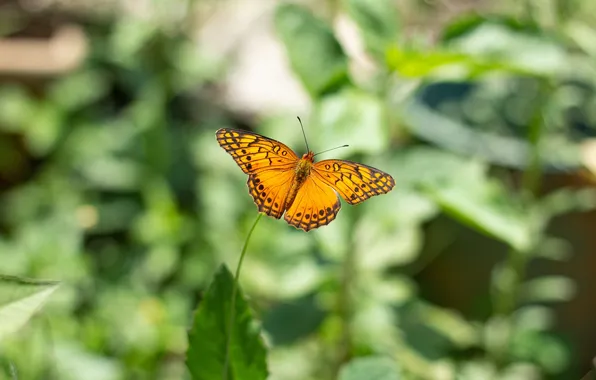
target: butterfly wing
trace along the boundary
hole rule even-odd
[[[235,161],[246,174],[250,174],[262,171],[279,171],[294,170],[299,158],[292,150],[282,143],[249,131],[238,130],[226,128],[221,128],[216,133],[216,137],[219,144],[223,148],[232,156]]]
[[[283,215],[285,208],[285,203],[295,176],[295,168],[298,161],[297,155],[285,145],[275,140],[247,131],[224,128],[216,131],[216,137],[219,144],[229,153],[244,172],[249,175],[247,183],[250,193],[259,211],[278,219]]]
[[[291,187],[294,180],[295,174],[293,170],[278,171],[268,170],[262,170],[258,173],[249,175],[248,182],[249,191],[259,211],[278,219],[283,215],[285,208],[285,203]]]
[[[394,187],[395,182],[392,176],[382,171],[372,167],[350,161],[340,160],[324,160],[314,164],[311,174],[314,178],[330,186],[337,191],[342,198],[350,204],[358,204],[373,196],[387,193]]]
[[[329,224],[336,217],[341,207],[341,205],[338,194],[327,184],[312,176],[309,176],[299,190],[294,201],[287,211],[284,218],[289,224],[305,231]]]

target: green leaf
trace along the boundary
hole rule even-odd
[[[399,380],[400,377],[396,363],[387,357],[375,356],[359,358],[353,360],[342,368],[339,376],[339,380]]]
[[[524,140],[499,134],[486,132],[475,129],[471,125],[461,122],[431,108],[420,99],[412,98],[404,103],[403,114],[404,121],[415,135],[425,140],[433,143],[447,150],[469,156],[479,157],[502,166],[518,168],[525,168],[530,158],[530,145]],[[545,167],[554,170],[568,170],[582,166],[581,159],[577,146],[573,142],[564,140],[555,136],[546,135],[541,143],[541,161]]]
[[[444,29],[440,47],[432,51],[420,48],[399,49],[396,45],[387,51],[387,65],[404,76],[415,77],[423,77],[435,72],[439,69],[449,68],[448,74],[463,77],[472,77],[497,71],[540,77],[550,77],[569,70],[569,64],[564,47],[555,39],[540,31],[535,24],[528,23],[524,24],[512,18],[474,15],[461,17]]]
[[[52,84],[49,91],[50,98],[62,109],[66,111],[74,111],[91,105],[96,102],[108,92],[110,83],[109,78],[99,70],[84,70],[67,76]]]
[[[25,325],[32,316],[46,302],[48,298],[56,289],[60,283],[53,281],[40,281],[21,278],[10,276],[0,275],[0,342],[9,335],[15,332]]]
[[[330,26],[323,21],[317,18],[305,8],[294,4],[283,4],[276,10],[275,21],[276,28],[286,48],[292,68],[312,97],[335,90],[345,84],[349,83],[347,58],[342,48],[336,39]]]
[[[507,191],[502,183],[487,176],[487,166],[478,161],[431,149],[413,149],[395,166],[403,169],[395,174],[397,178],[402,178],[404,182],[420,189],[446,213],[462,223],[480,232],[502,241],[516,249],[524,251],[529,249],[534,243],[532,239],[530,217]]]
[[[360,28],[367,46],[370,51],[383,56],[387,46],[396,43],[399,26],[399,21],[395,2],[391,0],[344,0],[348,12]]]
[[[538,278],[527,281],[523,286],[521,296],[523,300],[529,303],[532,302],[538,302],[542,303],[549,302],[568,302],[577,294],[577,287],[574,281],[568,277],[552,275]]]
[[[196,312],[192,328],[189,334],[189,346],[186,363],[192,375],[194,380],[204,380],[221,379],[224,367],[228,325],[230,320],[230,312],[234,278],[225,265],[221,265]],[[256,324],[249,307],[239,287],[236,294],[234,323],[230,348],[229,369],[230,379],[266,379],[268,373],[266,361],[266,350],[260,334],[260,329]]]
[[[268,312],[264,319],[264,327],[276,346],[289,345],[307,336],[315,331],[320,325],[325,318],[326,314],[317,303],[317,299],[312,293],[306,296],[298,299],[288,300],[273,306]]]
[[[482,16],[475,16],[455,22],[452,26],[447,27],[443,40],[450,48],[463,53],[475,59],[498,62],[515,70],[527,71],[527,73],[539,76],[552,76],[569,70],[569,60],[566,56],[565,48],[554,38],[539,30],[534,23],[525,24],[513,19],[504,17]]]
[[[375,96],[356,89],[347,88],[340,92],[323,97],[317,106],[313,123],[316,127],[310,128],[312,138],[315,143],[316,151],[332,148],[334,146],[328,146],[329,142],[334,142],[338,145],[343,144],[350,144],[349,148],[332,153],[337,157],[348,154],[362,153],[377,154],[386,148],[389,143],[388,132],[388,119],[385,108],[380,99]]]

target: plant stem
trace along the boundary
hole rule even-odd
[[[504,363],[505,355],[511,339],[511,322],[509,318],[515,310],[519,300],[519,296],[528,263],[531,257],[531,252],[540,240],[543,224],[534,216],[536,198],[541,183],[542,167],[540,141],[544,125],[543,110],[547,103],[546,94],[550,93],[550,83],[545,81],[538,91],[536,110],[529,124],[528,141],[530,148],[527,167],[522,176],[520,192],[522,205],[528,218],[532,243],[528,249],[523,251],[511,248],[508,253],[503,269],[506,276],[511,276],[509,281],[505,283],[505,287],[497,295],[495,305],[495,314],[505,317],[509,326],[506,333],[507,337],[503,341],[503,345],[498,348],[497,352],[492,352],[497,363]]]
[[[354,312],[353,299],[353,285],[356,280],[356,252],[354,247],[355,243],[353,242],[348,247],[340,271],[340,287],[338,297],[337,311],[341,325],[341,330],[337,348],[337,359],[333,370],[334,378],[337,378],[342,365],[350,360],[353,350],[353,345],[351,327]],[[355,227],[359,218],[359,210],[353,210],[354,216],[350,223],[350,230],[347,236],[354,236],[355,232]]]
[[[244,259],[251,236],[255,228],[263,214],[259,213],[247,235],[236,269],[232,291],[232,295],[230,311],[230,317],[227,332],[228,332],[225,353],[225,357],[222,380],[228,380],[230,352],[233,334],[233,330],[235,319],[235,312],[237,292],[239,283],[240,270]]]

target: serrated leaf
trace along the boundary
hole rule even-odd
[[[189,348],[187,354],[186,364],[195,380],[221,380],[224,368],[228,326],[230,318],[234,278],[225,265],[222,265],[216,274],[196,312],[192,328],[189,334]],[[267,378],[266,350],[260,334],[260,329],[253,318],[252,313],[243,295],[242,290],[238,287],[236,297],[234,312],[235,313],[229,359],[229,379],[251,379],[258,380]]]
[[[391,0],[344,0],[348,12],[352,19],[358,24],[367,46],[370,51],[377,54],[383,55],[387,47],[397,41],[397,37],[399,26],[399,22],[395,2]]]
[[[367,357],[354,359],[342,368],[339,376],[339,380],[399,380],[400,378],[398,368],[395,362],[387,357],[375,356]]]
[[[276,28],[286,48],[292,68],[312,97],[334,90],[349,82],[347,57],[333,33],[331,27],[322,20],[317,18],[307,9],[295,4],[283,4],[276,9],[275,20]]]
[[[27,279],[11,276],[0,275],[0,342],[9,335],[15,332],[25,325],[30,318],[34,315],[56,289],[60,283],[53,281],[40,281]]]

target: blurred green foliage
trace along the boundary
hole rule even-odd
[[[294,74],[311,97],[312,110],[306,131],[315,150],[347,142],[351,148],[334,152],[337,157],[355,159],[391,173],[399,183],[392,192],[355,207],[345,206],[333,224],[307,234],[272,218],[263,218],[254,233],[241,277],[237,325],[245,333],[262,320],[270,380],[343,379],[427,379],[509,379],[570,378],[573,350],[553,332],[554,318],[549,303],[569,301],[576,289],[572,279],[558,275],[527,279],[527,266],[536,259],[566,260],[546,228],[557,214],[594,209],[596,196],[593,190],[562,189],[540,197],[541,177],[547,172],[576,170],[581,164],[577,144],[594,134],[594,35],[588,2],[552,1],[557,20],[546,19],[538,2],[527,1],[527,7],[496,15],[460,15],[441,25],[433,44],[406,35],[404,17],[393,1],[349,0],[333,2],[331,14],[294,3],[278,3],[272,21]],[[212,100],[209,91],[223,79],[230,64],[210,57],[189,38],[190,18],[173,21],[115,16],[85,23],[91,50],[83,66],[35,91],[24,85],[4,84],[0,88],[0,273],[61,281],[41,315],[0,343],[1,363],[20,379],[166,379],[199,378],[203,362],[185,364],[188,349],[220,347],[220,333],[208,338],[208,327],[223,321],[200,319],[213,308],[226,317],[230,273],[216,270],[222,262],[233,268],[256,210],[247,193],[244,175],[217,145],[213,132],[220,127],[247,127],[229,108]],[[452,238],[448,230],[437,241],[425,241],[424,225],[442,214],[503,244],[504,261],[495,266],[490,284],[491,307],[484,320],[476,320],[423,299],[409,268],[428,265],[420,255],[423,245],[445,246]],[[344,13],[360,32],[365,49],[375,64],[374,74],[364,79],[352,74],[353,57],[346,53],[333,27],[333,18]],[[248,127],[293,146],[303,144],[293,115],[262,115]],[[251,346],[239,344],[234,358],[251,358]],[[204,328],[202,335],[186,335],[198,306],[193,329]],[[264,375],[260,362],[246,364],[256,368],[255,380]],[[512,168],[521,171],[519,185],[513,185]]]

